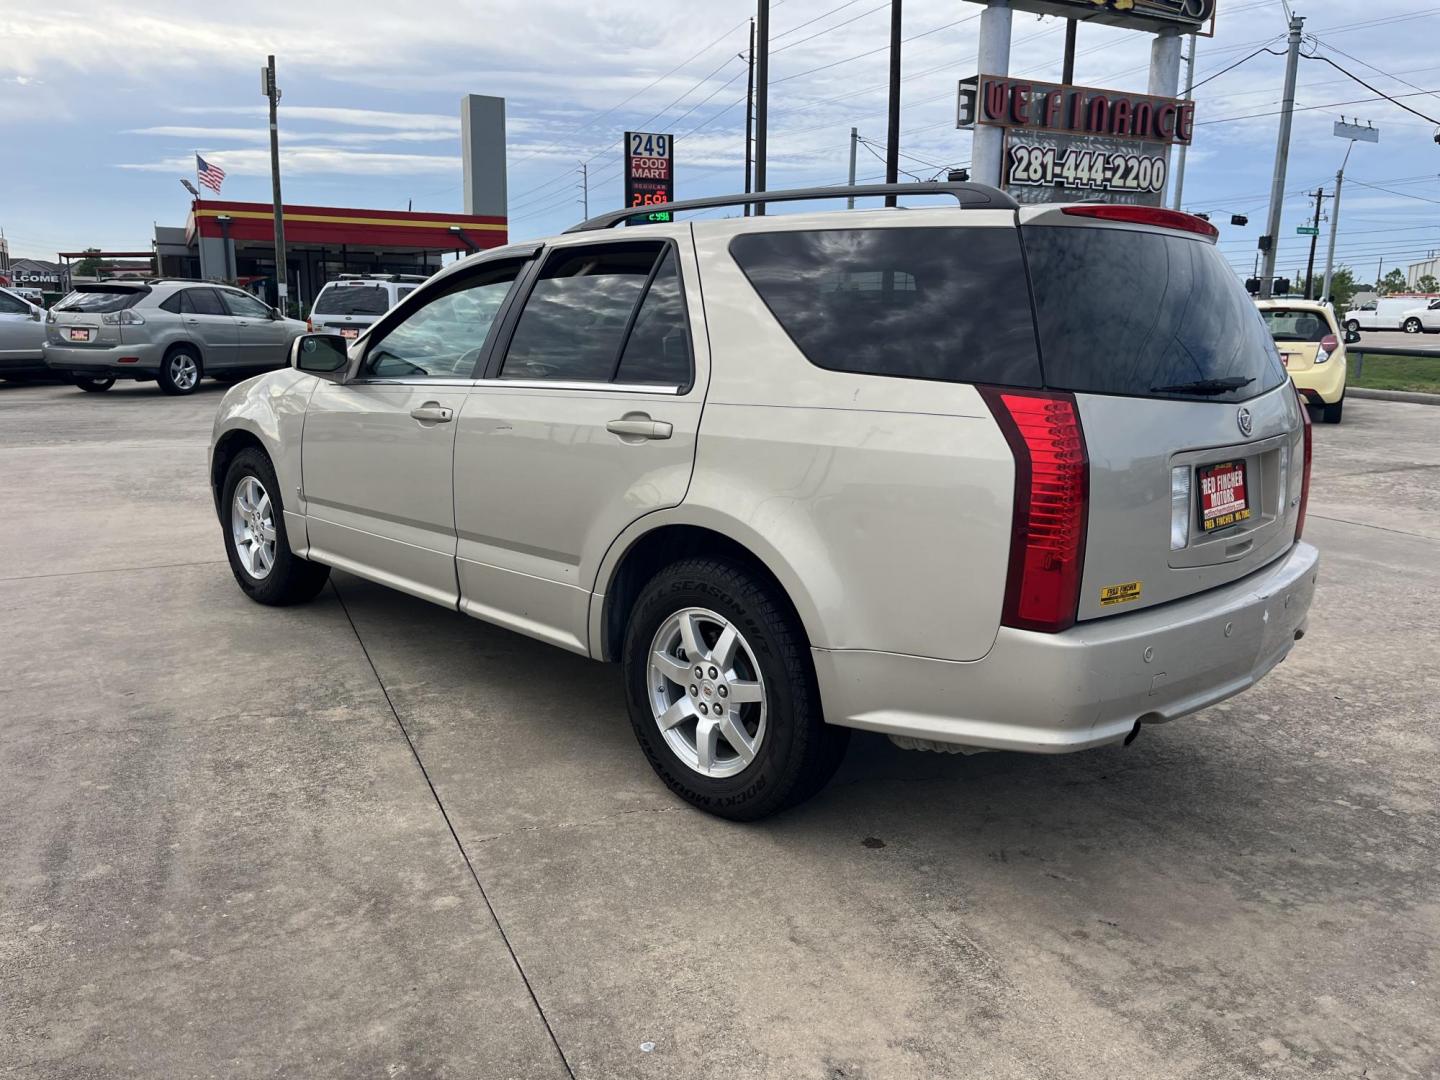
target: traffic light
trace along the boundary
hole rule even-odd
[[[1248,224],[1248,217],[1241,214],[1231,214],[1230,223],[1235,226],[1244,226]]]
[[[1290,279],[1282,278],[1275,278],[1273,284],[1272,291],[1272,295],[1288,295],[1291,290],[1291,283]]]
[[[970,174],[968,169],[959,168],[950,170],[947,175],[948,182],[968,182],[970,178]]]
[[[1258,249],[1262,252],[1266,252],[1270,251],[1273,245],[1273,237],[1267,234],[1259,237],[1258,242]]]
[[[1210,220],[1210,215],[1207,213],[1200,212],[1193,215],[1203,220],[1208,221]]]
[[[1260,280],[1256,277],[1246,278],[1245,285],[1246,291],[1251,295],[1258,295],[1260,291]]]

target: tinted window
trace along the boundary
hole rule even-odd
[[[496,316],[523,263],[510,262],[464,278],[447,291],[439,294],[400,322],[369,348],[361,369],[361,376],[377,378],[470,378]]]
[[[131,307],[151,291],[147,288],[140,289],[90,290],[73,292],[56,305],[55,311],[98,313],[117,312]]]
[[[358,315],[381,315],[387,311],[390,305],[387,289],[380,285],[327,285],[317,297],[311,314]]]
[[[1215,245],[1183,237],[1108,228],[1046,226],[1023,228],[1047,384],[1060,389],[1121,395],[1175,397],[1225,402],[1245,400],[1278,386],[1286,377],[1263,319]]]
[[[206,288],[185,289],[182,293],[182,312],[186,314],[211,315],[223,316],[228,315],[215,290]]]
[[[646,293],[623,351],[616,379],[621,383],[684,386],[689,384],[691,365],[687,325],[676,256],[673,249],[667,251]]]
[[[1017,229],[973,228],[902,228],[751,233],[734,238],[730,252],[773,314],[812,364],[831,370],[926,379],[1039,386],[1040,375]]]
[[[174,314],[182,313],[184,292],[176,292],[167,298],[158,305],[161,309]]]
[[[605,382],[613,378],[620,349],[638,301],[663,246],[654,242],[603,247],[564,248],[551,254],[530,295],[514,332],[501,373],[502,378]]]
[[[9,314],[28,314],[30,309],[26,303],[17,297],[11,295],[3,290],[0,290],[0,313]]]
[[[271,312],[268,306],[258,299],[248,294],[222,289],[219,293],[230,315],[238,317],[269,320],[271,316]]]
[[[1318,342],[1331,331],[1324,317],[1313,311],[1301,309],[1262,309],[1261,314],[1274,340],[1292,342]]]
[[[415,291],[418,286],[404,286],[397,289],[396,300],[397,303]]]

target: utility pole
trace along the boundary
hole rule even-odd
[[[1333,305],[1331,290],[1335,247],[1339,224],[1341,187],[1343,183],[1344,166],[1337,172],[1330,231],[1321,297]]]
[[[754,125],[755,57],[755,21],[752,17],[750,21],[749,38],[746,114],[745,161],[744,192],[748,195],[752,191],[752,180]],[[750,216],[752,206],[747,202],[744,207],[744,216]]]
[[[1063,61],[1062,66],[1062,84],[1071,85],[1074,81],[1074,66],[1077,37],[1077,20],[1069,17],[1066,21]]]
[[[583,219],[589,219],[588,206],[588,167],[586,162],[582,161],[580,164],[580,170],[582,174],[582,199]]]
[[[902,0],[891,0],[891,25],[889,49],[889,90],[886,159],[886,184],[898,183],[898,170],[900,131],[900,101],[902,10]],[[897,199],[893,194],[885,197],[885,206],[892,207],[897,206]]]
[[[1178,158],[1172,203],[1172,209],[1177,210],[1181,209],[1188,145],[1182,142],[1178,151]],[[1189,49],[1186,57],[1187,65],[1186,85],[1184,99],[1188,101],[1192,98],[1193,91],[1197,35],[1192,33],[1189,38]]]
[[[1337,173],[1330,235],[1328,245],[1324,284],[1324,295],[1327,299],[1331,297],[1332,274],[1336,237],[1338,233],[1341,191],[1345,169],[1348,164],[1348,158],[1357,141],[1379,142],[1379,132],[1368,122],[1362,127],[1358,121],[1349,122],[1342,116],[1341,121],[1334,125],[1333,135],[1348,139],[1347,152]]]
[[[278,306],[283,314],[288,314],[288,289],[286,249],[285,245],[278,142],[277,107],[281,94],[276,82],[275,55],[268,55],[266,67],[262,71],[262,89],[268,99],[273,205],[276,279]]]
[[[848,180],[849,186],[853,188],[856,182],[856,170],[858,138],[858,129],[852,126],[850,130],[849,151],[849,163]],[[847,200],[847,209],[853,209],[855,204],[854,196],[849,196]]]
[[[1314,299],[1313,292],[1313,282],[1315,255],[1317,245],[1322,203],[1325,194],[1322,188],[1318,188],[1314,194],[1315,200],[1315,208],[1313,222],[1314,231],[1310,237],[1309,254],[1305,276],[1305,290],[1304,295],[1307,300]]]
[[[769,25],[770,0],[758,0],[757,23],[758,47],[756,56],[755,75],[755,145],[754,190],[760,193],[766,191],[766,168],[768,105]],[[762,202],[755,205],[754,214],[765,215],[765,206]]]
[[[1261,240],[1261,250],[1263,257],[1263,271],[1260,277],[1260,296],[1267,299],[1271,296],[1278,249],[1279,232],[1283,207],[1284,190],[1293,117],[1296,78],[1304,18],[1295,14],[1290,20],[1282,109],[1278,133],[1266,234]]]
[[[1384,257],[1382,254],[1377,265],[1377,274],[1375,280],[1375,285],[1374,290],[1377,296],[1381,295],[1381,284],[1383,273],[1383,267]]]

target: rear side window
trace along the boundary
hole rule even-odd
[[[105,313],[122,311],[133,306],[150,291],[148,287],[139,289],[101,290],[74,291],[56,305],[55,311],[62,312]]]
[[[29,306],[21,299],[8,293],[4,290],[0,290],[0,313],[7,314],[29,314]]]
[[[634,385],[684,386],[689,384],[691,365],[688,330],[676,257],[673,250],[667,250],[645,294],[619,362],[616,381]]]
[[[1034,226],[1023,229],[1047,385],[1058,389],[1105,394],[1230,402],[1246,400],[1280,385],[1287,378],[1268,330],[1252,300],[1214,245],[1186,237],[1109,228]]]
[[[831,370],[884,376],[1038,387],[1041,375],[1017,229],[1009,228],[956,227],[952,228],[899,228],[750,233],[732,239],[730,253],[780,324],[812,364]]]
[[[666,245],[649,242],[562,248],[551,253],[527,300],[500,371],[500,378],[608,383],[614,379],[640,303]],[[636,371],[664,364],[663,329],[651,330],[647,327],[647,346],[637,343]],[[663,301],[657,301],[656,323],[664,322]],[[678,300],[678,278],[673,289]]]
[[[388,292],[383,285],[328,285],[317,296],[311,314],[344,315],[382,315],[390,308]]]

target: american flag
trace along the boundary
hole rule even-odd
[[[200,183],[210,188],[218,194],[221,190],[221,186],[226,174],[223,169],[218,166],[207,162],[197,154],[196,159],[197,178]]]

